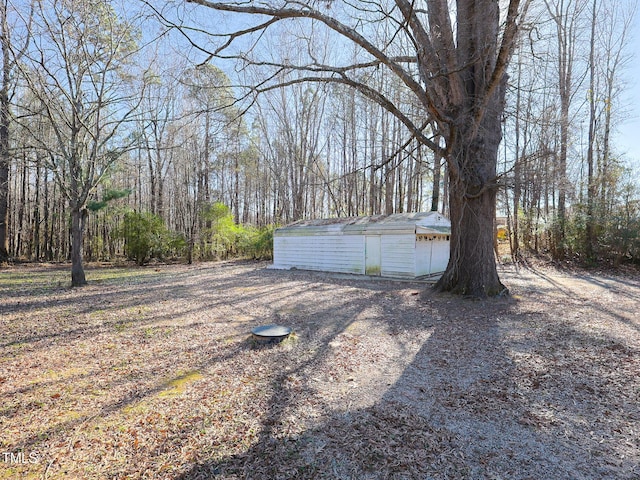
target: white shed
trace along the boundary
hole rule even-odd
[[[360,217],[300,221],[274,231],[274,269],[298,269],[374,275],[388,277],[412,278],[435,275],[445,270],[449,259],[449,242],[451,225],[449,220],[437,212],[409,213]]]

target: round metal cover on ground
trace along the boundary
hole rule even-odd
[[[265,326],[260,326],[253,329],[252,333],[255,338],[261,341],[278,341],[283,339],[288,336],[291,332],[291,328],[283,326],[275,325],[267,325]]]

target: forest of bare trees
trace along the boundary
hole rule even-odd
[[[151,256],[209,260],[252,250],[246,246],[268,241],[270,228],[305,218],[365,215],[436,209],[448,215],[469,207],[451,203],[451,190],[460,189],[461,172],[452,171],[452,155],[478,155],[484,144],[462,151],[452,143],[453,131],[443,114],[465,106],[454,102],[456,84],[423,79],[436,76],[432,67],[417,71],[415,41],[422,27],[406,23],[423,17],[430,41],[440,36],[432,31],[449,13],[435,8],[447,2],[418,2],[425,11],[403,12],[406,2],[367,2],[356,18],[339,2],[309,3],[372,41],[416,80],[434,105],[417,101],[411,83],[393,74],[360,45],[348,43],[310,19],[258,15],[242,21],[203,5],[143,4],[134,9],[100,0],[3,0],[0,9],[2,64],[0,92],[0,257],[4,260],[81,262],[80,251],[85,260],[112,260],[127,254],[142,263]],[[631,112],[623,102],[634,2],[547,0],[533,4],[518,20],[519,34],[512,37],[509,65],[487,95],[504,95],[504,110],[492,119],[501,134],[492,139],[498,152],[497,172],[488,174],[499,217],[506,217],[510,260],[521,261],[533,252],[549,254],[556,259],[635,261],[640,259],[640,180],[632,174],[639,159],[628,158],[615,145],[616,128]],[[155,236],[142,258],[130,254],[136,238],[150,231]],[[84,283],[81,265],[74,273],[74,284]],[[458,35],[464,24],[458,19],[451,31]],[[439,62],[454,62],[440,51]],[[494,30],[482,34],[496,37],[498,16]],[[484,186],[472,195],[485,195]],[[500,40],[511,34],[503,29]]]

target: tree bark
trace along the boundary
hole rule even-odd
[[[9,143],[8,120],[8,113],[5,108],[5,96],[3,91],[0,100],[1,108],[0,117],[0,262],[6,262],[9,257],[9,237],[8,233],[9,215]]]
[[[594,54],[595,50],[596,14],[597,2],[593,0],[592,5],[591,31],[589,61],[589,125],[588,138],[587,161],[587,201],[585,245],[585,254],[588,261],[594,260],[594,247],[596,240],[594,207],[595,203],[595,198],[597,193],[594,175],[594,151],[596,123],[596,110],[595,97],[596,93],[595,82],[595,65]]]
[[[71,257],[72,265],[71,269],[72,281],[72,286],[75,287],[86,285],[87,283],[84,271],[82,259],[82,252],[83,234],[85,226],[87,214],[86,209],[75,206],[72,206],[71,216],[72,222],[72,236]]]
[[[446,271],[435,286],[435,290],[481,298],[509,293],[499,279],[494,254],[494,228],[497,186],[495,184],[498,150],[501,139],[500,122],[506,82],[504,82],[494,95],[481,122],[478,133],[471,142],[467,140],[471,134],[464,130],[454,140],[452,151],[452,161],[458,169],[449,169],[449,206],[452,223],[450,243],[450,257]]]
[[[7,43],[8,27],[6,21],[6,5],[3,4],[0,18],[2,34],[1,45],[3,57],[2,80],[2,84],[0,88],[0,262],[6,262],[9,258],[9,237],[8,233],[9,215],[9,167],[10,163],[9,142],[9,83],[10,79],[9,68],[9,46]]]
[[[431,203],[431,211],[438,211],[439,207],[440,199],[440,187],[442,164],[441,166],[442,160],[441,156],[439,152],[434,152],[433,182],[432,196]]]

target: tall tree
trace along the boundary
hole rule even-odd
[[[16,61],[20,56],[20,50],[24,50],[28,44],[29,36],[26,32],[21,48],[15,45],[15,26],[11,26],[9,22],[9,16],[11,5],[8,0],[0,0],[0,55],[1,59],[0,82],[0,262],[6,261],[9,257],[9,174],[11,158],[10,149],[10,122],[11,118],[10,103],[11,91],[14,84],[14,73]],[[28,26],[30,16],[26,13],[22,17]],[[28,33],[28,27],[24,30]]]
[[[598,163],[598,176],[600,180],[598,208],[601,218],[608,216],[607,206],[611,201],[612,187],[611,183],[612,151],[611,138],[615,125],[616,117],[628,113],[619,108],[620,96],[623,90],[624,83],[621,77],[624,68],[633,57],[628,50],[633,20],[638,10],[638,0],[627,3],[623,3],[614,1],[604,2],[600,5],[603,10],[601,17],[606,21],[599,21],[598,26],[601,30],[598,43],[598,49],[601,53],[594,67],[598,70],[595,77],[602,82],[599,89],[598,98],[601,102],[598,122],[601,134]]]
[[[554,231],[554,255],[561,260],[566,254],[565,240],[567,216],[567,198],[571,185],[567,175],[567,165],[569,154],[570,132],[572,126],[570,115],[573,100],[587,72],[576,72],[577,53],[580,46],[584,27],[582,14],[587,6],[586,2],[575,0],[545,0],[545,4],[556,29],[558,94],[560,102],[560,143],[556,168],[556,176],[559,183],[558,187],[557,214]]]
[[[148,170],[150,195],[149,201],[151,213],[165,218],[165,203],[164,186],[175,143],[177,93],[171,78],[167,81],[168,74],[164,73],[165,80],[160,74],[148,75],[148,80],[144,86],[142,110],[139,120],[139,134],[141,138],[141,155],[146,157]]]
[[[238,38],[261,33],[276,23],[294,18],[322,25],[359,46],[363,57],[362,64],[323,65],[316,61],[311,50],[307,64],[293,66],[287,58],[277,62],[255,59],[253,55],[238,55],[243,61],[274,66],[282,73],[297,72],[296,76],[280,81],[280,85],[304,82],[335,82],[348,85],[378,103],[398,118],[418,140],[444,157],[448,163],[450,216],[452,221],[451,254],[447,269],[437,285],[437,289],[475,296],[497,295],[505,290],[498,276],[494,258],[493,245],[496,193],[499,183],[496,172],[498,148],[501,138],[501,123],[506,87],[506,71],[518,29],[518,18],[521,12],[520,0],[510,0],[502,13],[498,0],[458,0],[454,5],[447,0],[376,2],[367,2],[367,8],[360,8],[358,3],[341,2],[285,1],[275,8],[256,1],[222,3],[208,0],[190,0],[194,3],[215,10],[260,15],[263,23],[230,34],[221,48],[210,48],[209,57],[219,56]],[[380,68],[397,76],[422,108],[421,118],[412,117],[383,92],[368,84],[365,73],[373,68]],[[387,42],[376,42],[375,25],[390,26],[396,34]],[[425,133],[428,122],[433,122],[444,140],[442,147]],[[276,86],[268,78],[256,87],[256,93]],[[278,80],[283,77],[275,75],[269,78]],[[407,45],[413,48],[407,56]]]
[[[0,167],[0,263],[8,260],[9,256],[8,249],[9,245],[8,241],[9,205],[9,172],[10,162],[9,143],[9,121],[10,117],[9,104],[9,89],[11,65],[10,42],[9,37],[10,33],[7,20],[7,0],[0,1],[0,45],[2,56],[2,69],[0,73]]]
[[[79,286],[86,283],[82,259],[82,245],[87,216],[87,203],[97,186],[109,173],[111,168],[127,148],[126,139],[122,138],[124,126],[133,116],[140,99],[131,96],[132,68],[132,56],[136,50],[136,30],[130,22],[120,20],[109,3],[101,0],[44,0],[37,3],[34,28],[37,33],[37,41],[26,51],[22,75],[35,101],[24,124],[39,118],[53,131],[55,140],[53,144],[46,142],[36,134],[31,137],[36,148],[46,152],[48,167],[54,174],[58,186],[68,201],[71,213],[71,269],[72,285]]]
[[[593,0],[591,11],[591,24],[590,45],[588,65],[589,69],[589,116],[587,159],[587,201],[585,233],[585,254],[589,260],[593,260],[594,250],[594,245],[596,240],[594,207],[596,194],[596,186],[594,172],[594,155],[596,127],[596,101],[595,97],[596,93],[595,73],[595,53],[597,14],[597,1]]]

